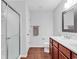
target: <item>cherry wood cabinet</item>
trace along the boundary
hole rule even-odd
[[[76,54],[72,52],[72,59],[77,59],[77,55]]]
[[[58,59],[58,47],[57,49],[54,45],[53,47],[53,59]]]
[[[52,49],[53,51],[52,47],[54,46],[50,45],[50,55],[52,55]]]
[[[59,45],[59,51],[60,51],[67,57],[69,58],[67,59],[71,59],[70,58],[71,51],[60,44]]]
[[[50,59],[77,59],[77,54],[67,48],[60,43],[51,38],[50,38],[49,51],[50,54],[52,58]]]
[[[57,47],[58,49],[58,43],[57,42],[53,40],[53,46]]]
[[[69,59],[64,55],[62,55],[64,54],[59,51],[59,59]]]
[[[49,49],[49,54],[51,55],[51,59],[52,59],[53,50],[52,46],[53,48],[53,41],[50,37]]]

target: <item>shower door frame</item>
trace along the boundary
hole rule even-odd
[[[12,6],[9,5],[6,1],[2,0],[2,2],[4,2],[5,3],[6,7],[8,7],[12,10],[19,16],[19,55],[20,55],[20,13],[18,13]],[[7,21],[6,21],[6,42],[7,42]],[[6,46],[7,46],[7,59],[8,59],[8,42]],[[7,19],[6,20],[7,20]]]

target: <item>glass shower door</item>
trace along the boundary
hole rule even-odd
[[[1,14],[2,12],[1,17],[1,59],[18,59],[20,52],[20,30],[19,32],[20,28],[18,27],[20,27],[19,24],[20,26],[19,20],[20,22],[19,18],[19,14],[17,14],[17,12],[9,5],[5,2],[3,1],[5,0],[2,0],[1,3]]]
[[[7,39],[8,53],[8,59],[18,59],[19,55],[19,17],[17,13],[13,11],[10,7],[7,7]]]
[[[7,11],[6,13],[7,10],[7,7],[5,3],[3,2],[1,2],[1,59],[7,59],[7,54],[6,50],[7,52],[7,48],[6,35],[7,31],[6,30],[6,23],[7,25],[6,15]]]

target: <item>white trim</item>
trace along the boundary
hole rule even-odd
[[[20,59],[22,58],[20,57],[25,57],[26,59],[27,55],[28,54],[23,54],[25,55],[21,55],[17,58]]]
[[[20,57],[25,57],[26,58],[28,54],[28,52],[25,54],[19,54],[21,55],[17,58],[20,59],[22,58]],[[28,50],[29,52],[29,49]]]

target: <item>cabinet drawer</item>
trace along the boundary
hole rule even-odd
[[[59,51],[59,59],[68,59],[68,58]]]
[[[58,43],[55,41],[53,41],[53,45],[57,47],[58,49]]]
[[[77,55],[74,53],[72,53],[72,59],[77,59]]]
[[[66,56],[70,59],[70,50],[69,50],[61,45],[59,45],[59,50]]]

